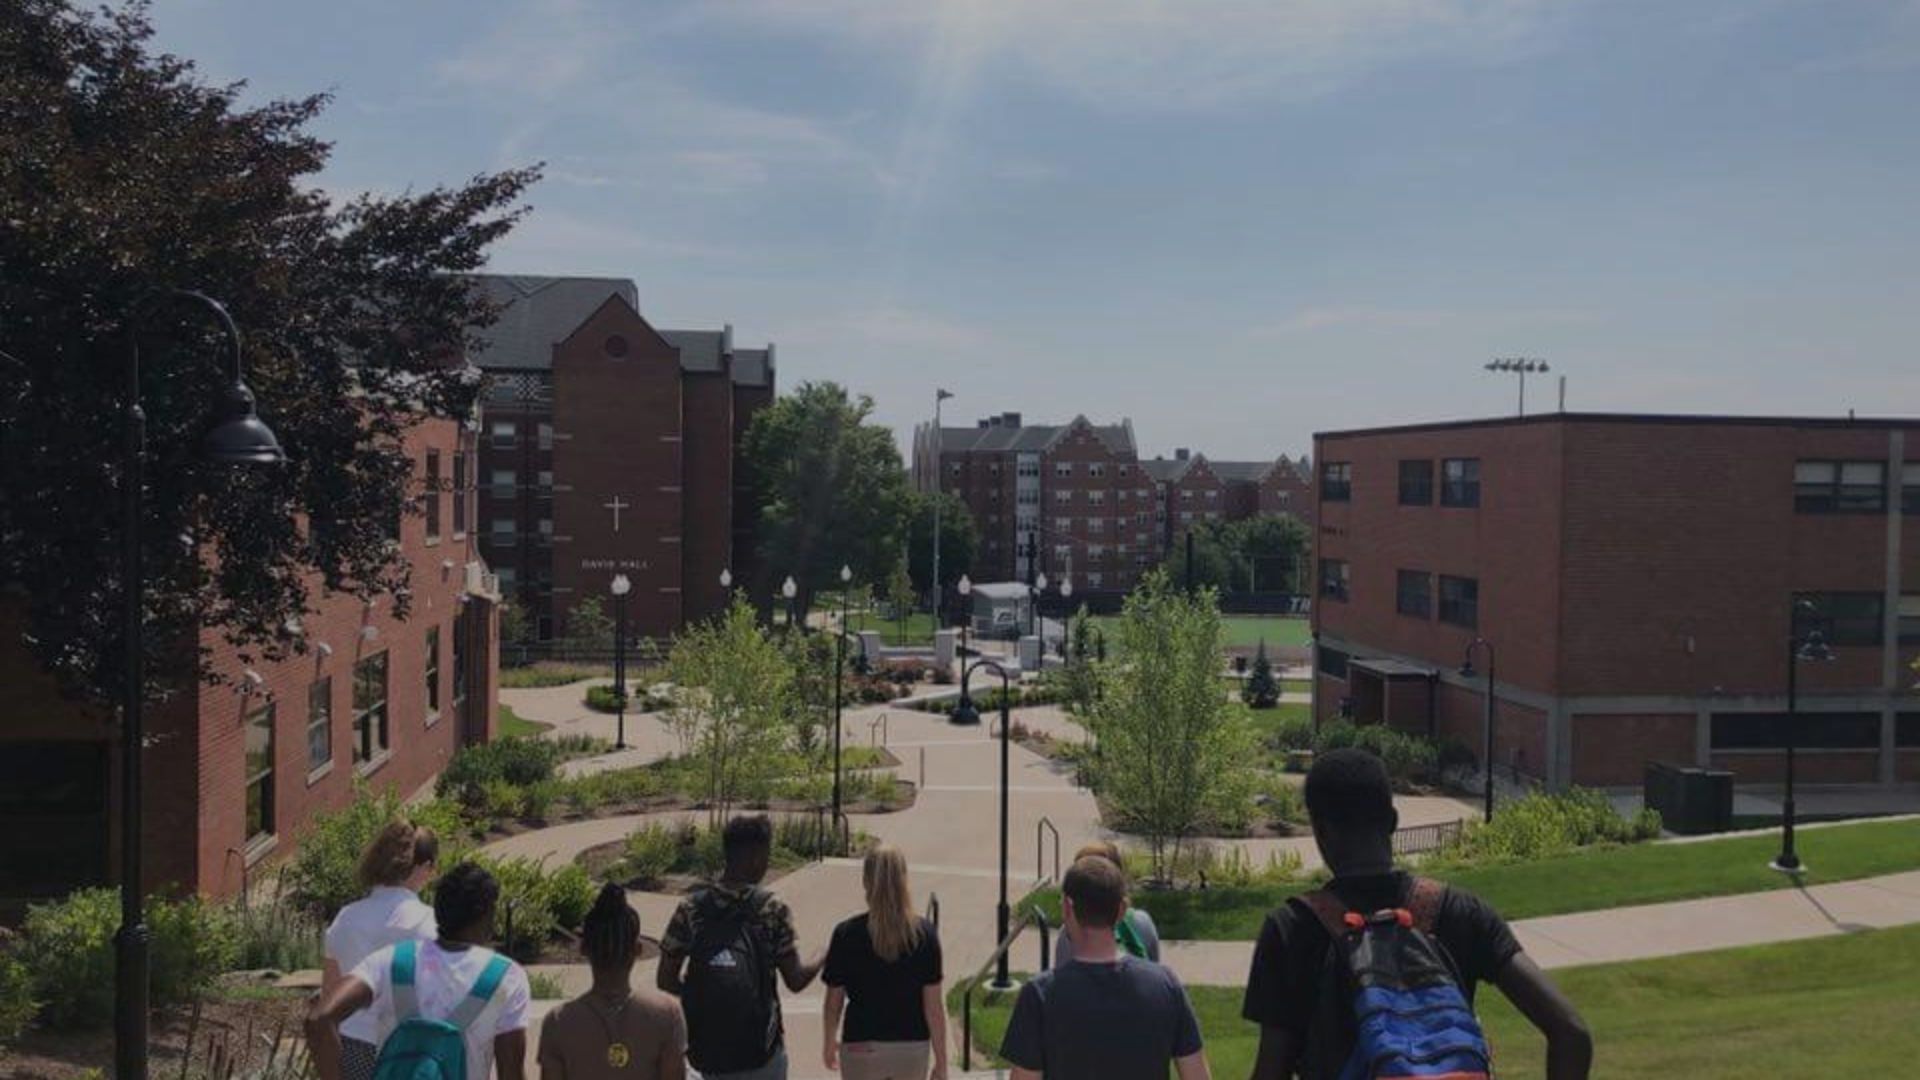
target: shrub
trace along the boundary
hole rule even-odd
[[[682,835],[679,831],[653,822],[636,830],[627,837],[623,874],[643,882],[655,882],[674,870],[679,862]]]
[[[98,888],[75,892],[63,901],[29,907],[25,922],[21,956],[33,980],[32,994],[42,1002],[46,1021],[55,1028],[99,1026],[112,1016],[114,989],[113,939],[119,924],[119,890]],[[238,935],[227,912],[197,897],[179,901],[149,900],[147,921],[152,934],[150,982],[152,1006],[161,1007],[184,1001],[209,985],[216,975],[231,968],[238,953]]]
[[[286,883],[295,901],[323,920],[329,920],[342,906],[360,898],[364,891],[357,878],[357,866],[365,847],[385,824],[401,816],[433,829],[440,839],[440,861],[443,866],[454,865],[470,845],[466,827],[455,804],[439,801],[408,807],[392,789],[374,795],[357,784],[353,800],[339,810],[316,815],[286,873]]]
[[[1311,718],[1303,716],[1283,718],[1275,724],[1268,740],[1270,746],[1278,751],[1297,750],[1312,750],[1316,748],[1316,732]]]
[[[487,788],[490,782],[504,783],[516,787],[523,787],[554,779],[558,760],[557,748],[552,743],[539,739],[503,738],[491,742],[463,747],[455,753],[436,783],[436,792],[441,798],[452,798],[468,809],[479,810],[489,806]]]
[[[558,761],[564,761],[579,758],[596,756],[609,750],[612,745],[605,740],[594,736],[579,734],[573,734],[545,740],[553,749]]]
[[[610,668],[593,666],[547,663],[523,667],[502,667],[499,673],[499,684],[502,689],[531,688],[542,688],[566,685],[609,675]]]
[[[1264,777],[1260,795],[1264,816],[1269,823],[1278,826],[1304,826],[1310,821],[1306,812],[1301,786],[1270,776]]]
[[[531,999],[540,1001],[561,1000],[567,996],[559,977],[546,972],[530,972],[528,978]]]
[[[562,781],[554,779],[547,779],[526,786],[520,789],[519,812],[525,818],[537,821],[545,821],[553,804],[558,800],[563,789]]]
[[[621,707],[621,696],[613,686],[597,684],[588,687],[585,694],[584,703],[588,708],[601,713],[617,713]],[[628,701],[630,706],[632,695],[628,694]]]
[[[1535,792],[1503,804],[1490,822],[1470,823],[1459,839],[1436,855],[1441,862],[1481,864],[1536,860],[1595,845],[1626,844],[1658,838],[1662,825],[1657,811],[1645,810],[1631,819],[1622,817],[1602,793],[1588,789],[1574,788],[1560,793]]]
[[[233,915],[237,939],[236,967],[241,970],[271,969],[284,972],[320,968],[323,961],[323,927],[309,912],[284,901],[235,908]]]
[[[572,864],[549,873],[535,859],[523,858],[497,860],[477,857],[474,862],[491,872],[499,882],[501,908],[495,925],[502,950],[520,960],[536,959],[544,945],[560,929],[577,930],[593,901],[594,887],[584,869]]]
[[[7,952],[0,951],[0,1049],[16,1043],[39,1011],[39,1004],[33,994],[33,982],[26,964]]]

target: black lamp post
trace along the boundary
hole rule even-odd
[[[850,566],[844,564],[840,571],[840,579],[842,586],[842,603],[839,623],[834,637],[835,657],[835,672],[833,722],[833,745],[834,767],[832,797],[834,821],[837,828],[842,812],[842,741],[844,644],[849,607],[848,596],[853,575]]]
[[[1487,666],[1486,677],[1484,728],[1484,769],[1483,820],[1492,821],[1494,806],[1494,780],[1493,771],[1495,716],[1495,650],[1491,643],[1478,636],[1468,646],[1460,674],[1464,678],[1472,678],[1475,674],[1473,663],[1474,649],[1481,648],[1485,649]]]
[[[790,574],[784,581],[781,588],[782,595],[787,602],[787,629],[790,633],[795,629],[797,618],[797,584]]]
[[[1795,790],[1798,715],[1797,672],[1801,661],[1832,661],[1835,657],[1820,630],[1809,631],[1804,640],[1788,639],[1788,712],[1787,716],[1785,790],[1782,812],[1782,850],[1770,865],[1773,870],[1796,875],[1804,873],[1805,869],[1795,850],[1795,827],[1796,823]]]
[[[997,908],[997,943],[1006,941],[1011,921],[1008,888],[1008,866],[1011,676],[1006,668],[993,660],[981,659],[963,667],[960,697],[950,721],[955,724],[976,725],[980,722],[980,715],[971,698],[969,690],[970,675],[982,666],[998,674],[1002,678],[1000,754],[999,847],[999,900]],[[1012,987],[1006,951],[1002,950],[996,965],[996,973],[992,988],[1005,991]]]
[[[139,346],[143,311],[135,315],[128,332],[124,437],[120,475],[122,506],[122,604],[125,674],[121,705],[121,925],[116,938],[115,1075],[123,1080],[146,1080],[148,1060],[149,931],[144,921],[142,778],[144,672],[141,535],[142,491],[146,458],[145,419],[140,393]],[[201,459],[223,465],[265,465],[286,460],[274,433],[257,417],[254,397],[242,379],[239,331],[221,303],[201,293],[176,289],[168,298],[199,304],[218,321],[226,337],[225,385],[213,401],[199,450]]]
[[[615,692],[617,708],[617,730],[615,750],[623,750],[627,748],[624,736],[624,724],[627,707],[626,657],[627,622],[627,598],[631,590],[631,580],[624,574],[617,574],[611,581],[611,591],[615,601],[616,623],[615,662]]]

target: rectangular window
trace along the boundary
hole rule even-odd
[[[1804,639],[1809,633],[1818,632],[1830,646],[1881,646],[1884,634],[1884,598],[1882,593],[1862,592],[1828,592],[1824,593],[1795,593],[1794,598],[1794,618],[1792,631],[1796,639]]]
[[[538,524],[539,543],[543,546],[551,546],[553,534],[553,521],[549,519],[541,519]]]
[[[1103,506],[1105,502],[1105,492],[1097,490],[1087,492],[1088,501],[1091,506]]]
[[[441,665],[440,658],[440,630],[438,626],[426,628],[425,640],[424,680],[426,707],[426,721],[429,725],[439,719],[441,699],[440,684]]]
[[[989,465],[989,474],[996,477],[1001,475],[1001,464],[998,462],[991,462]]]
[[[1054,465],[1054,475],[1058,478],[1069,478],[1073,475],[1074,467],[1072,463],[1068,462],[1059,462]]]
[[[493,497],[501,499],[510,499],[515,495],[517,484],[517,473],[513,470],[494,470],[491,475],[490,492]]]
[[[1439,580],[1439,621],[1470,629],[1477,628],[1478,616],[1478,579],[1440,575]]]
[[[467,472],[467,455],[462,452],[456,452],[453,458],[453,474],[451,478],[453,513],[453,529],[456,537],[464,535],[467,530],[468,511]]]
[[[1182,511],[1180,515],[1180,521],[1184,524],[1191,524],[1194,519],[1194,513],[1191,511]]]
[[[1089,544],[1087,548],[1087,554],[1090,559],[1101,559],[1105,557],[1105,549],[1104,545],[1098,544]]]
[[[439,540],[441,535],[440,516],[442,487],[441,480],[441,458],[439,450],[427,450],[425,457],[425,538],[430,542]]]
[[[539,423],[537,429],[537,441],[538,449],[549,452],[552,448],[554,439],[554,429],[550,423]]]
[[[1826,512],[1871,513],[1882,512],[1886,509],[1885,462],[1798,461],[1795,468],[1795,509],[1800,512]]]
[[[492,520],[490,531],[491,535],[496,542],[510,544],[515,541],[517,534],[517,522],[511,518],[497,518]]]
[[[1441,506],[1468,508],[1478,506],[1480,499],[1480,460],[1471,458],[1457,459],[1443,459],[1441,469]]]
[[[1064,565],[1071,559],[1072,551],[1070,545],[1060,544],[1054,546],[1053,553],[1056,561]]]
[[[452,698],[457,710],[467,699],[469,646],[467,640],[469,624],[467,611],[464,607],[455,618],[452,630]]]
[[[1426,506],[1433,504],[1433,461],[1423,460],[1403,460],[1399,462],[1399,504]]]
[[[252,710],[246,718],[245,749],[245,838],[249,845],[275,833],[274,750],[275,705],[269,701]]]
[[[1105,476],[1105,467],[1104,463],[1095,462],[1088,465],[1088,472],[1089,476],[1097,478]]]
[[[1907,712],[1896,715],[1895,747],[1901,749],[1920,749],[1920,712]]]
[[[1120,464],[1118,474],[1122,479],[1130,477],[1131,473],[1131,466],[1127,464]]]
[[[1396,608],[1399,614],[1425,619],[1431,617],[1432,604],[1431,589],[1431,576],[1428,572],[1402,569],[1397,572]]]
[[[537,491],[540,498],[545,499],[551,499],[553,492],[553,479],[554,475],[552,471],[538,471],[537,476]]]
[[[1327,598],[1344,601],[1350,599],[1350,567],[1347,561],[1323,558],[1320,562],[1321,595]]]
[[[1057,505],[1067,505],[1071,503],[1073,495],[1073,491],[1061,489],[1055,491],[1055,500]]]
[[[1220,492],[1216,489],[1208,489],[1205,494],[1208,501],[1217,501]]]
[[[1799,748],[1875,750],[1879,746],[1881,718],[1878,712],[1839,712],[1825,713],[1801,711],[1796,722],[1788,713],[1715,713],[1711,719],[1711,746],[1713,750],[1777,750],[1786,747],[1790,724],[1795,743]]]
[[[1920,645],[1920,594],[1905,594],[1900,598],[1898,612],[1898,625],[1899,645]]]
[[[1185,502],[1189,502],[1193,501],[1193,491],[1190,489],[1182,489],[1180,493],[1181,501]]]
[[[494,571],[503,595],[512,595],[517,582],[517,573],[514,567],[495,567]]]
[[[1329,462],[1323,464],[1321,476],[1321,500],[1328,502],[1350,502],[1351,498],[1352,464],[1345,462]]]
[[[1094,534],[1099,534],[1104,532],[1105,520],[1104,518],[1095,517],[1088,520],[1088,532]]]
[[[386,754],[389,744],[387,699],[388,683],[388,654],[384,651],[359,660],[354,666],[353,708],[354,760],[356,765],[372,761]]]
[[[1349,655],[1342,651],[1321,645],[1316,651],[1316,666],[1319,674],[1338,680],[1345,681],[1348,675]]]
[[[511,420],[496,420],[491,423],[490,430],[492,445],[497,448],[506,449],[512,449],[517,443],[517,428],[515,422]]]
[[[1920,514],[1920,462],[1908,462],[1903,464],[1902,477],[1902,505],[1903,513],[1911,515]]]
[[[307,724],[308,772],[316,771],[332,761],[331,722],[331,677],[324,677],[311,684],[309,691],[309,707]]]

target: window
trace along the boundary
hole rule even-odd
[[[1433,461],[1424,460],[1403,460],[1399,462],[1399,504],[1426,506],[1433,504]],[[1283,505],[1285,498],[1284,493],[1282,497]]]
[[[1794,740],[1799,748],[1875,750],[1879,747],[1881,718],[1878,712],[1842,712],[1824,713],[1801,711],[1796,724],[1788,713],[1717,713],[1711,717],[1711,746],[1714,751],[1784,749],[1791,724]]]
[[[493,497],[503,499],[510,499],[515,495],[517,477],[515,470],[494,470],[491,475],[490,492]]]
[[[457,711],[463,705],[467,697],[468,679],[468,612],[464,607],[454,619],[452,635],[452,699]]]
[[[1431,617],[1431,575],[1426,571],[1398,570],[1397,580],[1396,607],[1399,614],[1426,619]]]
[[[963,464],[957,461],[950,463],[949,467],[950,475],[957,477],[963,475]]]
[[[275,833],[274,761],[274,734],[275,706],[270,700],[250,712],[246,719],[245,746],[245,838],[250,845]]]
[[[1330,599],[1345,601],[1350,598],[1350,566],[1346,561],[1322,558],[1320,562],[1321,595]]]
[[[1458,459],[1443,459],[1441,467],[1441,505],[1449,507],[1478,507],[1480,499],[1480,460],[1471,458]]]
[[[1095,517],[1088,520],[1088,533],[1097,534],[1103,533],[1106,519],[1098,517]]]
[[[1351,500],[1352,464],[1345,462],[1329,462],[1322,465],[1321,482],[1321,501],[1334,502],[1347,502]]]
[[[989,472],[991,476],[998,477],[1001,473],[1001,464],[998,462],[991,462],[989,465]]]
[[[1191,502],[1193,499],[1193,491],[1190,489],[1182,489],[1180,493],[1181,501],[1186,502]]]
[[[1191,524],[1194,519],[1194,513],[1191,511],[1182,511],[1180,514],[1180,521],[1184,524]]]
[[[359,660],[354,666],[353,709],[354,748],[353,756],[355,764],[366,764],[386,754],[389,745],[387,702],[388,654],[384,651]]]
[[[540,423],[537,428],[537,445],[540,450],[548,451],[552,449],[554,438],[554,429],[550,423]]]
[[[1800,512],[1881,512],[1885,510],[1885,462],[1798,461],[1795,468],[1795,509]]]
[[[1795,593],[1794,598],[1793,636],[1803,640],[1809,633],[1818,632],[1830,646],[1879,646],[1883,643],[1884,599],[1883,594],[1868,592],[1831,592],[1827,593]]]
[[[1087,574],[1087,583],[1090,588],[1098,589],[1104,587],[1104,573],[1095,571]]]
[[[515,422],[511,420],[496,420],[491,423],[490,428],[492,444],[497,448],[510,449],[517,444],[517,430]]]
[[[1319,674],[1338,680],[1345,681],[1348,674],[1349,655],[1342,651],[1321,645],[1316,652],[1316,665]]]
[[[492,537],[497,543],[510,544],[515,542],[517,534],[517,522],[510,518],[497,518],[492,520],[490,532]]]
[[[1099,478],[1105,476],[1105,467],[1104,463],[1095,462],[1088,465],[1088,473],[1090,477]]]
[[[1478,579],[1441,575],[1439,579],[1439,621],[1471,629],[1477,628],[1478,612]]]
[[[1220,492],[1216,489],[1208,489],[1205,494],[1208,501],[1217,501]]]
[[[442,487],[440,474],[441,458],[439,450],[427,450],[425,458],[425,533],[427,541],[432,542],[439,540],[441,534],[440,523],[440,504]]]
[[[323,677],[310,685],[307,727],[308,771],[312,772],[329,764],[332,759],[331,724],[331,677]]]
[[[1068,462],[1060,462],[1054,464],[1054,475],[1058,478],[1070,478],[1073,474],[1074,468],[1072,463]]]
[[[1920,594],[1905,594],[1900,598],[1898,610],[1898,639],[1900,645],[1911,645],[1920,644]]]
[[[514,591],[517,580],[517,573],[514,567],[496,567],[494,571],[503,595],[511,595]]]
[[[1131,466],[1127,464],[1121,464],[1118,468],[1118,474],[1120,478],[1129,478],[1131,475]]]
[[[1063,565],[1071,559],[1072,549],[1070,545],[1062,544],[1056,544],[1053,549],[1054,558]]]
[[[552,471],[538,471],[537,476],[537,489],[539,497],[543,499],[551,499],[553,492],[553,479],[554,475]]]
[[[467,455],[462,452],[456,452],[453,458],[453,474],[451,481],[453,496],[453,529],[456,536],[464,535],[467,530],[468,509],[467,476]]]
[[[1092,506],[1103,506],[1105,502],[1105,491],[1095,490],[1087,493],[1088,502]]]
[[[1067,505],[1071,503],[1073,494],[1070,490],[1056,490],[1055,495],[1055,500],[1057,505]]]
[[[539,542],[541,546],[551,546],[553,533],[553,521],[549,519],[541,519],[538,523]]]
[[[1903,513],[1911,515],[1920,513],[1920,462],[1908,462],[1903,465],[1902,480],[1902,505]]]
[[[1105,556],[1105,546],[1101,544],[1089,544],[1087,547],[1087,554],[1090,559],[1103,559]]]
[[[430,725],[439,719],[441,702],[440,679],[441,670],[440,653],[440,627],[427,627],[425,638],[424,678],[426,709],[426,723]]]

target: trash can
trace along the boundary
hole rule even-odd
[[[1678,766],[1654,761],[1647,766],[1643,787],[1645,805],[1660,812],[1666,830],[1683,835],[1698,835],[1729,831],[1733,815],[1733,777],[1730,772]]]

